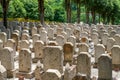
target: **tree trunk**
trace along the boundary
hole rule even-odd
[[[78,3],[77,6],[77,23],[80,23],[80,16],[81,12],[80,7],[80,3]]]
[[[38,7],[39,5],[38,9],[40,14],[40,21],[43,26],[44,24],[44,0],[38,0]]]
[[[102,15],[98,14],[99,16],[99,23],[100,25],[101,16]]]
[[[67,19],[67,23],[70,23],[71,21],[71,1],[70,0],[66,0],[66,3],[67,7],[66,5],[67,11],[66,10]]]
[[[89,10],[90,9],[86,8],[86,22],[88,25],[89,21]]]
[[[96,21],[95,23],[96,18],[95,20],[96,15],[95,14],[95,10],[91,10],[92,18],[93,21],[92,21],[95,25]]]
[[[3,24],[6,29],[7,29],[7,7],[6,0],[3,0],[2,6],[3,10]]]

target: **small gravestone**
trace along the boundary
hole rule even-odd
[[[108,38],[107,43],[107,52],[110,53],[111,51],[111,49],[115,43],[115,39],[113,38]]]
[[[7,34],[4,32],[0,32],[0,38],[3,42],[4,45],[7,40]]]
[[[33,44],[34,46],[34,43],[38,40],[40,40],[40,35],[39,34],[35,34],[32,36]]]
[[[63,47],[64,57],[64,66],[66,63],[70,63],[68,64],[72,65],[73,57],[74,52],[73,54],[74,51],[73,48],[74,50],[73,45],[71,42],[66,42]]]
[[[99,42],[99,38],[98,33],[92,33],[91,36],[91,38],[94,43],[94,45],[97,45]]]
[[[97,44],[95,47],[95,63],[99,62],[98,61],[98,58],[103,54],[105,54],[105,48],[103,44]]]
[[[115,41],[115,45],[119,45],[120,47],[120,34],[116,34],[114,37]]]
[[[27,34],[25,33],[23,34],[22,35],[21,40],[29,40],[30,38],[31,37]]]
[[[86,74],[88,79],[90,79],[91,73],[91,58],[89,54],[90,53],[84,52],[82,52],[78,55],[77,60],[77,73]]]
[[[49,41],[48,44],[48,46],[58,46],[58,43],[55,41]]]
[[[24,49],[20,50],[19,57],[19,70],[16,74],[17,77],[22,76],[28,79],[29,79],[33,78],[32,65],[31,51],[28,49],[22,48]]]
[[[49,69],[57,69],[57,70],[61,72],[59,73],[63,73],[63,55],[62,48],[59,46],[46,46],[44,49],[44,53],[43,51],[44,55],[43,63],[44,65],[44,69],[45,71]]]
[[[39,60],[43,59],[43,54],[44,56],[43,52],[44,46],[44,42],[39,40],[37,41],[36,41],[33,47],[34,47],[35,57],[33,60],[33,62],[37,62]]]
[[[42,80],[61,80],[62,75],[61,74],[58,70],[54,69],[48,69],[42,76]]]
[[[19,43],[20,50],[23,48],[29,49],[30,45],[29,41],[27,40],[21,40]]]
[[[35,34],[37,34],[37,28],[36,27],[32,27],[32,36]]]
[[[109,34],[108,33],[104,33],[101,39],[102,40],[102,44],[106,47],[108,38],[109,38]]]
[[[9,78],[13,77],[13,73],[12,75],[14,67],[14,58],[13,49],[9,47],[7,47],[3,48],[0,52],[1,57],[0,55],[1,64],[6,68],[7,72],[7,77]]]
[[[79,45],[78,43],[79,53],[82,52],[88,52],[88,50],[89,46],[85,43],[80,43]]]
[[[54,29],[53,28],[49,28],[48,31],[48,38],[49,40],[53,40],[54,36]]]
[[[40,40],[42,40],[46,45],[47,41],[47,32],[46,31],[42,31],[40,35],[41,36]]]
[[[120,46],[118,45],[114,45],[111,50],[112,56],[112,63],[114,68],[120,68]]]
[[[103,54],[99,57],[98,62],[98,80],[112,80],[112,58],[107,54]]]
[[[65,40],[64,36],[60,35],[59,34],[56,38],[56,42],[57,42],[59,46],[63,46],[65,42]]]

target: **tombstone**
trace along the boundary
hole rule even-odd
[[[59,34],[56,38],[56,42],[57,42],[59,46],[63,46],[65,42],[64,36],[60,35]]]
[[[7,34],[4,32],[0,32],[0,38],[3,42],[4,45],[7,40]]]
[[[0,38],[0,50],[3,49],[3,42]]]
[[[116,67],[120,69],[120,46],[118,45],[114,45],[111,50],[112,56],[112,63],[114,68],[116,68]]]
[[[115,43],[115,39],[113,38],[108,38],[107,43],[107,52],[110,53],[111,51],[111,49]]]
[[[90,53],[84,52],[80,52],[80,53],[77,58],[77,73],[86,74],[88,79],[89,80],[91,75],[91,58],[89,54]]]
[[[87,37],[82,37],[80,41],[82,43],[87,43],[88,45],[89,41]]]
[[[108,38],[109,38],[109,34],[108,33],[104,33],[101,39],[102,40],[102,44],[106,47]]]
[[[46,46],[43,51],[45,52],[43,52],[44,54],[44,60],[43,58],[44,70],[46,71],[48,69],[57,69],[57,70],[61,72],[59,73],[63,73],[63,55],[62,48],[59,46]]]
[[[110,33],[110,37],[114,37],[114,36],[116,33],[115,29],[114,31],[113,29]]]
[[[12,72],[14,68],[14,58],[13,49],[9,47],[7,47],[3,48],[0,52],[1,57],[0,55],[1,64],[6,68],[7,72],[7,77],[9,78],[13,77],[13,73],[12,75],[13,72]]]
[[[76,38],[76,42],[79,42],[80,32],[79,30],[74,30],[74,32],[73,33]]]
[[[63,31],[61,34],[63,37],[64,35],[65,43],[67,40],[67,33]]]
[[[78,43],[79,53],[82,52],[88,52],[88,50],[89,46],[85,43],[80,43],[79,45]]]
[[[33,61],[33,62],[37,62],[38,60],[42,59],[44,54],[43,55],[44,42],[39,40],[37,41],[36,41],[33,47],[34,47],[35,57]]]
[[[73,31],[69,28],[66,29],[67,37],[67,38],[71,36],[72,32]]]
[[[40,40],[42,40],[46,45],[47,41],[47,32],[46,31],[42,31],[40,36],[41,36]]]
[[[72,64],[74,51],[73,44],[70,42],[66,42],[63,47],[64,57],[64,64],[69,63],[71,66]]]
[[[115,45],[119,45],[120,47],[120,34],[116,34],[114,37],[115,41]]]
[[[41,80],[41,77],[42,65],[40,61],[38,61],[38,62],[35,69],[34,74],[35,72],[35,80]]]
[[[21,40],[29,40],[30,38],[31,37],[27,34],[25,33],[23,34],[22,35]]]
[[[23,48],[29,49],[30,48],[30,44],[28,40],[21,40],[19,43],[20,50]]]
[[[5,67],[3,65],[2,66],[0,61],[0,63],[0,80],[6,80],[7,76]]]
[[[37,34],[37,28],[36,27],[32,27],[32,36],[35,34]]]
[[[70,36],[69,38],[68,36],[67,42],[71,42],[73,45],[75,50],[76,44],[76,38],[74,36]]]
[[[61,74],[58,70],[54,69],[48,69],[42,76],[42,80],[61,80],[62,75]]]
[[[38,40],[40,40],[40,35],[39,34],[35,34],[32,36],[33,44],[34,46],[34,43]]]
[[[112,80],[112,58],[107,54],[103,54],[99,57],[98,62],[98,80]]]
[[[95,47],[95,63],[99,62],[98,61],[98,58],[103,54],[105,54],[105,48],[103,44],[97,44]]]
[[[57,31],[57,35],[61,35],[61,34],[63,30],[62,28],[58,28]]]
[[[94,45],[100,44],[99,43],[99,37],[98,33],[92,33],[91,36],[91,38],[94,43]]]
[[[87,32],[83,32],[80,34],[81,38],[86,37],[88,37],[88,33]]]
[[[18,45],[19,39],[19,34],[18,33],[14,33],[10,36],[12,37],[10,38],[14,40],[16,45],[16,50]]]
[[[64,80],[71,80],[70,77],[70,66],[68,62],[65,66],[64,76]]]
[[[27,73],[31,72],[31,63],[32,65],[31,61],[32,63],[31,55],[31,51],[28,49],[23,48],[20,52],[19,57],[19,72],[22,72]]]
[[[53,40],[54,36],[54,29],[53,28],[49,28],[48,31],[48,38],[49,40]]]
[[[5,47],[9,47],[13,49],[14,56],[16,53],[16,48],[15,41],[12,39],[8,39],[4,46]]]

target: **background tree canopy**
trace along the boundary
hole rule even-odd
[[[45,10],[44,15],[45,21],[50,21],[63,22],[67,22],[67,14],[67,6],[69,10],[70,8],[71,10],[71,12],[68,12],[68,14],[72,13],[71,14],[69,19],[71,19],[71,22],[79,22],[81,21],[89,23],[93,23],[104,22],[106,24],[110,24],[108,23],[115,24],[119,24],[120,22],[120,0],[44,0],[44,6]],[[11,0],[9,4],[7,15],[8,18],[22,18],[26,19],[39,20],[38,2],[38,0]],[[0,16],[2,19],[2,6],[0,6]],[[70,2],[70,6],[68,6],[68,1]]]

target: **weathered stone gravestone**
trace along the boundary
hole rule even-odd
[[[28,40],[21,40],[19,43],[20,50],[23,48],[29,49],[29,47],[30,45]]]
[[[81,43],[85,43],[88,44],[89,42],[88,38],[86,37],[82,37],[80,40]]]
[[[79,45],[78,43],[79,53],[82,52],[88,52],[88,50],[89,46],[85,43],[80,43]]]
[[[50,46],[58,46],[58,43],[55,41],[49,41],[47,45]]]
[[[20,72],[24,72],[29,73],[31,70],[31,61],[32,63],[31,58],[31,53],[29,49],[23,49],[20,51],[19,58],[19,70]]]
[[[34,47],[35,57],[33,60],[33,62],[37,62],[38,60],[42,59],[44,54],[43,53],[44,46],[44,42],[39,40],[37,41],[36,41],[33,47]]]
[[[120,34],[116,34],[114,37],[115,41],[115,45],[119,45],[120,47]]]
[[[32,36],[35,34],[37,34],[37,28],[36,27],[32,27]]]
[[[7,72],[7,77],[10,77],[8,78],[13,77],[12,72],[12,71],[14,68],[14,58],[13,49],[9,47],[7,47],[3,48],[0,52],[1,57],[0,55],[1,64],[6,68]]]
[[[40,40],[40,35],[39,34],[35,34],[32,36],[33,44],[34,46],[34,43],[38,40]]]
[[[57,42],[59,46],[63,46],[65,42],[64,36],[60,35],[59,34],[56,38],[56,42]]]
[[[108,53],[112,50],[111,49],[115,43],[115,39],[113,38],[108,38],[107,43],[107,51]]]
[[[112,61],[113,67],[114,67],[117,68],[115,67],[120,68],[120,46],[118,45],[114,45],[111,50],[112,56]]]
[[[62,75],[61,74],[58,70],[54,69],[48,69],[42,76],[42,80],[61,80]]]
[[[101,36],[102,43],[106,48],[108,37],[109,39],[109,34],[108,33],[104,33],[102,37]]]
[[[67,33],[63,31],[61,34],[63,37],[64,35],[65,43],[67,40]]]
[[[58,28],[57,31],[57,35],[61,35],[61,34],[63,30],[62,28]]]
[[[41,36],[40,40],[42,40],[46,45],[47,43],[47,32],[46,31],[42,31],[40,36]]]
[[[8,39],[4,46],[5,47],[9,47],[13,49],[14,56],[16,53],[16,48],[15,41],[12,39]]]
[[[57,69],[57,70],[61,72],[59,73],[63,73],[63,55],[62,48],[59,46],[46,46],[44,49],[44,53],[43,51],[44,55],[43,63],[44,65],[44,69],[45,71],[49,69]]]
[[[19,39],[19,34],[18,33],[14,33],[10,36],[12,37],[10,38],[14,40],[16,45],[16,50],[18,45]]]
[[[105,48],[103,44],[97,44],[95,47],[95,63],[99,62],[98,61],[98,58],[103,54],[105,54]]]
[[[114,31],[113,29],[110,33],[110,37],[114,37],[114,36],[116,33],[115,29]]]
[[[107,54],[103,54],[99,57],[98,62],[98,80],[112,80],[112,58]]]
[[[7,40],[7,34],[4,32],[0,32],[0,38],[3,42],[4,45]]]
[[[48,31],[48,38],[49,40],[53,40],[54,36],[54,29],[53,28],[49,28]]]
[[[7,76],[7,73],[5,68],[2,64],[1,66],[1,61],[0,64],[0,80],[6,80]]]
[[[30,38],[31,37],[27,34],[25,33],[23,34],[22,35],[21,40],[29,40]]]
[[[78,55],[77,60],[77,73],[86,74],[88,79],[89,80],[91,75],[91,58],[89,54],[90,53],[84,52],[82,52]]]
[[[63,47],[64,57],[64,65],[67,63],[69,63],[71,66],[72,64],[74,51],[73,44],[70,42],[66,42]]]
[[[92,33],[91,36],[91,38],[94,43],[94,45],[100,44],[99,43],[99,37],[98,33]]]

